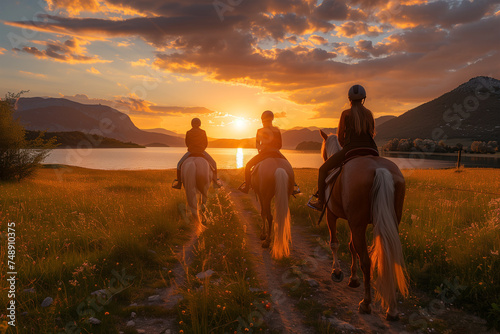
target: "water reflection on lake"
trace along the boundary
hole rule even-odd
[[[113,170],[120,169],[165,169],[176,168],[177,162],[186,151],[186,148],[177,147],[159,148],[152,148],[106,149],[59,149],[53,150],[43,163],[73,165],[87,168]],[[227,169],[242,168],[257,153],[257,149],[231,148],[210,148],[206,150],[216,160],[219,169]],[[409,156],[388,157],[402,169],[423,168],[447,168],[455,166],[456,156],[436,156],[426,155],[422,156],[415,155]],[[291,150],[281,150],[294,168],[318,168],[323,161],[319,152],[307,152]],[[497,156],[490,158],[481,157],[480,167],[500,167],[500,162]],[[479,162],[473,157],[462,157],[463,164],[467,167],[478,167]]]

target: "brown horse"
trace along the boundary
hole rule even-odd
[[[327,205],[327,220],[330,233],[330,246],[333,252],[332,280],[336,282],[342,281],[343,275],[338,261],[337,252],[339,246],[336,234],[336,224],[337,218],[345,218],[348,222],[351,234],[349,246],[352,258],[350,279],[348,285],[352,287],[358,287],[360,283],[356,272],[357,268],[357,260],[356,253],[359,258],[364,280],[364,298],[359,304],[359,313],[371,313],[370,273],[374,274],[376,294],[381,300],[383,307],[387,308],[386,320],[398,320],[398,315],[396,297],[396,287],[405,297],[408,293],[408,289],[401,243],[399,238],[398,227],[401,218],[405,192],[405,180],[398,167],[390,161],[381,157],[371,156],[364,156],[353,159],[346,163],[333,188],[329,185],[326,191],[326,199],[331,194],[331,198]],[[336,135],[328,136],[321,130],[323,141],[322,150],[323,160],[327,159],[341,149]],[[366,231],[369,223],[373,224],[373,244],[369,255],[366,239]]]
[[[273,223],[273,215],[271,209],[271,201],[275,196],[275,209],[276,223],[274,229],[274,239],[271,253],[273,258],[279,259],[290,254],[291,231],[290,214],[288,203],[294,184],[294,173],[291,165],[287,160],[279,158],[267,158],[256,166],[252,178],[252,186],[258,197],[261,206],[262,228],[260,239],[263,240],[262,247],[266,248],[270,247]],[[266,233],[266,225],[268,229]]]

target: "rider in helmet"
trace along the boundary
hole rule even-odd
[[[343,111],[340,119],[337,132],[339,143],[344,148],[325,161],[319,169],[318,180],[318,197],[317,201],[311,201],[308,205],[312,208],[322,212],[325,204],[325,192],[326,186],[325,181],[329,171],[341,166],[348,151],[355,148],[369,148],[377,150],[377,146],[374,140],[375,132],[375,124],[372,112],[364,106],[366,95],[365,89],[360,85],[354,85],[349,89],[348,96],[351,106],[351,108]]]
[[[215,161],[205,150],[208,144],[207,136],[205,131],[200,128],[201,124],[201,120],[198,118],[193,118],[191,122],[192,129],[186,132],[185,141],[188,151],[179,161],[177,167],[177,177],[174,181],[172,188],[181,189],[182,185],[181,178],[181,167],[184,161],[191,155],[198,156],[205,158],[209,163],[212,169],[213,173],[213,180],[215,188],[221,186],[220,182],[217,177],[217,166]]]
[[[281,133],[278,127],[273,126],[274,115],[272,111],[267,110],[262,113],[261,118],[263,126],[262,128],[258,129],[256,136],[256,147],[259,153],[248,162],[245,168],[245,183],[239,188],[242,192],[247,193],[249,192],[251,185],[251,168],[267,158],[278,158],[287,159],[281,154],[280,150],[282,146],[282,140]]]

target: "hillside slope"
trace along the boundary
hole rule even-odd
[[[178,137],[160,133],[149,132],[141,130],[134,125],[129,116],[119,111],[108,106],[100,105],[90,105],[82,104],[61,98],[36,98],[23,98],[19,99],[14,117],[19,119],[22,125],[28,130],[38,131],[63,132],[77,131],[87,133],[95,134],[119,140],[119,141],[136,143],[140,145],[146,145],[150,143],[160,143],[171,146],[184,146],[184,139]]]
[[[417,138],[438,140],[455,138],[486,141],[491,140],[500,140],[500,81],[489,77],[476,77],[461,85],[455,89],[435,99],[410,110],[396,118],[386,122],[377,128],[377,141],[388,140],[394,138]]]

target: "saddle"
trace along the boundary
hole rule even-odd
[[[380,156],[377,150],[370,148],[366,148],[360,147],[362,148],[355,148],[348,151],[345,156],[345,159],[341,166],[330,171],[329,174],[325,180],[326,184],[330,184],[334,185],[342,169],[346,163],[358,157],[365,156]]]

